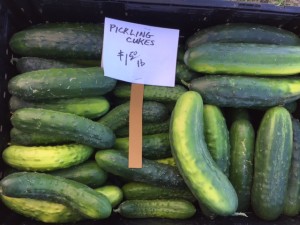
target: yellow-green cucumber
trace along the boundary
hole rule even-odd
[[[19,198],[25,198],[50,201],[51,202],[60,203],[69,207],[83,217],[90,219],[102,219],[107,218],[111,215],[112,209],[111,203],[109,202],[108,198],[88,186],[72,180],[61,177],[43,173],[33,172],[16,172],[5,177],[1,180],[0,185],[1,194],[4,196]]]
[[[187,219],[192,217],[196,213],[196,209],[194,205],[186,200],[176,199],[157,199],[153,200],[126,200],[120,204],[118,208],[113,211],[118,213],[122,216],[128,218],[155,218],[178,219]]]
[[[163,158],[155,160],[157,161],[157,162],[173,166],[177,166],[176,165],[175,161],[173,157],[166,157],[168,158]]]
[[[54,110],[64,112],[71,113],[88,118],[93,119],[98,118],[105,114],[109,111],[110,107],[110,103],[104,96],[94,97],[79,98],[57,99],[55,100],[38,102],[34,101],[26,101],[16,96],[12,96],[9,101],[9,106],[12,113],[18,109],[23,108],[40,108]]]
[[[125,183],[122,187],[122,190],[124,194],[124,198],[128,200],[139,199],[139,200],[146,199],[150,200],[151,199],[184,199],[191,202],[195,202],[197,200],[196,199],[188,188],[184,189],[170,188],[166,187],[162,187],[145,183],[143,182],[127,182],[129,183]]]
[[[229,178],[237,193],[239,202],[238,207],[238,211],[245,212],[250,209],[251,189],[252,185],[253,169],[253,160],[255,144],[255,131],[253,126],[249,119],[250,118],[248,110],[239,108],[240,109],[231,109],[231,122],[229,134],[230,134],[230,143],[231,147],[230,152],[231,154],[230,159]]]
[[[192,91],[188,91],[181,96],[177,101],[171,117],[170,134],[170,139],[172,154],[175,160],[177,166],[187,185],[201,205],[205,207],[213,213],[217,215],[227,216],[235,213],[238,205],[238,200],[237,195],[232,185],[225,174],[221,170],[214,161],[209,151],[205,140],[204,133],[203,108],[203,101],[201,96],[199,93]]]
[[[172,156],[171,155],[171,151],[170,147],[169,134],[167,133],[157,133],[159,134],[143,135],[142,138],[142,153],[144,158],[151,159],[158,159],[168,157]],[[116,138],[115,144],[114,145],[114,149],[122,150],[123,151],[127,153],[128,153],[129,149],[129,137],[124,137],[122,138]]]
[[[81,216],[78,212],[63,204],[59,203],[52,202],[45,200],[40,200],[28,198],[21,198],[9,197],[4,195],[0,195],[2,202],[9,208],[13,211],[22,215],[33,219],[39,221],[46,223],[68,223],[80,221],[84,220],[85,218]],[[121,201],[123,197],[122,189],[117,186],[113,185],[107,185],[94,189],[94,190],[102,194],[107,197],[113,207],[117,206]]]
[[[49,172],[52,175],[59,176],[79,182],[89,186],[93,188],[97,188],[103,185],[104,185],[108,178],[108,176],[107,172],[100,168],[95,161],[95,160],[91,159],[84,162],[74,166]]]
[[[104,125],[87,118],[73,114],[51,110],[38,108],[22,108],[14,112],[11,118],[12,125],[18,129],[23,131],[38,132],[42,134],[53,135],[60,135],[71,141],[82,144],[97,148],[102,149],[108,148],[113,146],[115,139],[115,135],[112,130],[108,127]]]
[[[67,145],[43,146],[31,146],[11,145],[4,149],[2,153],[2,157],[4,162],[14,168],[25,171],[36,171],[40,172],[51,171],[59,169],[66,168],[77,165],[87,160],[93,154],[94,150],[92,147],[86,145],[76,144],[71,144]]]
[[[299,119],[293,118],[292,117],[293,133],[293,145],[292,158],[291,165],[289,173],[288,183],[287,190],[284,202],[283,213],[284,215],[291,216],[295,216],[299,213],[300,209],[300,203],[299,199],[300,191],[300,144],[299,146],[300,140],[300,124]]]
[[[282,106],[277,106],[271,108],[266,111],[259,125],[256,138],[254,158],[254,168],[253,183],[251,191],[251,205],[255,215],[264,220],[275,220],[282,214],[283,210],[285,196],[287,188],[289,171],[291,163],[293,140],[293,134],[291,116],[289,112]]]

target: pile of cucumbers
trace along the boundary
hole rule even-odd
[[[0,198],[5,206],[24,216],[48,223],[61,223],[105,219],[117,214],[129,218],[148,218],[191,219],[197,212],[210,219],[222,216],[235,216],[253,214],[263,220],[277,220],[281,215],[296,216],[300,214],[300,123],[297,116],[297,104],[300,94],[300,38],[289,31],[270,26],[254,24],[224,24],[200,30],[188,37],[178,50],[175,87],[168,87],[145,85],[143,108],[143,167],[139,169],[128,168],[130,84],[104,76],[104,71],[100,66],[102,46],[103,24],[53,23],[36,25],[14,34],[10,41],[10,48],[20,57],[14,60],[18,74],[9,81],[11,121],[10,143],[2,153],[2,159],[7,165],[5,175],[0,182]]]

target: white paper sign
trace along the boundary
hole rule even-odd
[[[102,58],[102,63],[104,70],[104,75],[113,78],[133,83],[173,87],[175,83],[176,65],[179,35],[179,30],[159,27],[149,26],[122,21],[109,18],[105,18],[103,47]]]

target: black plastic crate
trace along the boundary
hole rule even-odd
[[[8,107],[9,94],[7,91],[7,84],[9,79],[17,73],[12,63],[13,57],[15,57],[9,49],[8,42],[13,33],[18,31],[31,25],[47,22],[91,22],[95,23],[103,22],[105,17],[109,17],[142,24],[172,28],[176,28],[180,30],[180,41],[183,41],[197,30],[214,25],[226,23],[247,22],[270,25],[280,27],[292,31],[300,36],[300,7],[283,7],[266,4],[259,4],[240,2],[209,0],[211,1],[199,0],[141,0],[121,1],[107,0],[105,1],[97,0],[0,0],[0,153],[6,147],[9,142],[9,132],[11,128],[10,120],[10,115]],[[282,216],[276,221],[268,222],[258,219],[253,213],[249,213],[247,217],[219,217],[213,220],[208,219],[198,215],[188,220],[146,219],[125,219],[115,215],[106,220],[94,221],[84,221],[75,224],[86,225],[102,225],[106,224],[111,225],[119,225],[123,224],[130,225],[158,225],[162,224],[167,225],[217,225],[221,224],[236,225],[296,225],[300,225],[300,215],[294,218]],[[0,204],[0,225],[42,225],[43,223],[34,221],[19,215],[9,210]],[[1,158],[0,161],[0,178],[3,177],[4,166]]]

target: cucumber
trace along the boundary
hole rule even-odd
[[[9,80],[8,87],[9,93],[25,100],[34,101],[52,99],[87,97],[94,97],[103,95],[113,90],[116,84],[116,80],[110,77],[104,76],[103,69],[99,67],[89,67],[85,68],[54,68],[45,70],[41,70],[24,73],[16,76]]]
[[[298,195],[300,195],[300,144],[299,146],[300,140],[300,123],[298,119],[294,118],[292,118],[293,134],[293,145],[291,166],[290,168],[288,182],[287,190],[284,202],[283,210],[283,214],[289,216],[295,216],[299,213],[300,209],[300,203],[298,199]]]
[[[104,185],[106,186],[102,186],[95,189],[97,192],[102,194],[107,197],[111,204],[113,208],[117,206],[122,202],[123,198],[123,192],[121,188],[115,185]]]
[[[167,187],[186,188],[185,182],[182,177],[179,173],[176,167],[168,165],[163,164],[155,161],[143,158],[142,165],[143,163],[143,167],[139,169],[132,168],[128,168],[128,154],[112,149],[96,151],[95,158],[98,166],[107,172],[126,179],[130,181],[134,181],[143,182],[163,187]]]
[[[49,173],[49,174],[57,176],[59,176],[79,182],[93,188],[97,188],[104,184],[107,180],[108,176],[107,172],[100,168],[95,161],[96,160],[89,160],[87,161],[82,163],[68,168],[57,170],[50,172]]]
[[[196,212],[195,206],[191,203],[185,200],[173,199],[175,200],[165,199],[157,199],[155,200],[127,200],[121,203],[118,208],[113,211],[118,213],[122,216],[128,218],[157,218],[178,219],[187,219],[192,217]]]
[[[55,134],[56,135],[60,135],[68,139],[78,143],[101,149],[112,147],[115,141],[115,135],[111,129],[101,124],[86,118],[73,114],[50,110],[34,108],[24,108],[18,110],[14,112],[11,118],[11,121],[14,127],[18,129],[33,132],[38,132],[49,135]]]
[[[155,160],[157,161],[157,162],[173,166],[177,166],[176,165],[175,161],[173,157],[166,157],[168,158],[163,158]]]
[[[11,145],[4,149],[2,153],[2,157],[4,162],[12,167],[20,170],[29,171],[36,171],[40,172],[49,171],[65,168],[80,164],[85,161],[91,156],[94,151],[94,149],[89,146],[82,145],[78,144],[70,144],[68,145],[44,146],[29,146]]]
[[[16,172],[5,177],[0,181],[1,194],[5,196],[19,198],[28,198],[40,200],[46,200],[52,202],[64,204],[79,213],[83,218],[98,219],[103,219],[109,217],[111,214],[112,209],[111,204],[105,196],[97,192],[91,188],[81,183],[64,178],[47,174],[34,172]]]
[[[69,140],[68,140],[63,136],[56,134],[50,134],[52,135],[45,134],[41,134],[39,131],[31,132],[20,130],[14,127],[10,130],[10,144],[14,145],[33,146],[48,145],[67,144],[73,142]]]
[[[287,30],[281,29],[274,26],[265,25],[250,23],[230,23],[228,24],[222,24],[209,27],[198,31],[189,37],[186,42],[186,46],[189,48],[198,46],[198,45],[207,43],[211,42],[228,43],[260,43],[265,44],[288,45],[299,45],[300,41],[299,37],[294,33]]]
[[[297,75],[300,71],[300,46],[291,46],[279,45],[263,44],[241,43],[204,43],[206,44],[199,45],[193,48],[189,48],[185,53],[184,60],[185,64],[192,70],[196,72],[210,74],[248,75],[253,76],[282,76]]]
[[[188,91],[181,96],[177,101],[171,117],[170,130],[170,139],[172,154],[175,160],[177,166],[187,185],[200,204],[206,208],[214,214],[225,216],[234,214],[238,205],[238,200],[237,195],[232,185],[226,176],[217,165],[210,154],[205,140],[204,133],[203,108],[203,103],[201,95],[193,91]]]
[[[173,87],[146,85],[144,87],[144,92],[143,99],[146,101],[171,102],[173,102],[177,100],[180,95],[181,95],[188,90],[183,86],[178,84]],[[114,96],[118,98],[123,98],[128,100],[130,99],[131,89],[131,85],[128,83],[118,83],[114,89],[113,92]]]
[[[95,59],[99,60],[101,58],[103,37],[103,24],[73,23],[49,23],[47,24],[36,25],[15,33],[11,38],[9,42],[9,45],[13,52],[22,56],[30,56],[46,58],[75,59]]]
[[[199,77],[199,75],[195,72],[189,69],[183,61],[177,61],[176,69],[176,73],[175,76],[176,80],[175,80],[178,85],[181,84],[181,80],[188,82],[195,78]]]
[[[226,176],[229,176],[230,154],[230,146],[229,133],[224,115],[220,108],[214,105],[205,104],[203,107],[204,131],[205,140],[207,144],[208,149],[213,159],[221,170]]]
[[[246,212],[250,207],[251,192],[253,172],[253,161],[255,141],[255,131],[249,119],[249,112],[245,109],[237,109],[236,112],[233,111],[235,115],[232,119],[232,122],[230,126],[230,133],[229,131],[231,150],[230,163],[229,178],[237,193],[238,197],[238,211]]]
[[[258,217],[264,220],[275,220],[282,214],[284,202],[288,181],[289,167],[290,169],[291,162],[293,139],[293,135],[291,117],[290,113],[283,107],[277,106],[266,111],[260,123],[257,133],[254,157],[254,168],[253,183],[251,191],[251,205],[254,212]]]
[[[64,112],[71,113],[91,119],[95,119],[100,117],[108,112],[110,108],[110,104],[108,100],[104,96],[94,97],[78,98],[62,99],[58,99],[50,101],[38,102],[30,101],[32,102],[22,100],[20,97],[12,96],[9,101],[10,112],[13,112],[21,108],[40,108],[47,109]]]
[[[71,223],[84,220],[84,218],[74,210],[62,204],[58,203],[51,202],[46,200],[41,200],[26,198],[17,198],[0,195],[2,201],[7,207],[16,212],[24,216],[46,223]],[[112,185],[107,185],[102,187],[94,189],[97,192],[102,194],[107,197],[110,202],[113,206],[117,206],[120,202],[123,197],[122,191],[119,187]]]
[[[149,135],[159,133],[164,133],[169,131],[169,124],[170,120],[168,118],[167,120],[160,122],[156,122],[143,123],[142,128],[142,134],[145,135]],[[129,135],[129,128],[127,125],[116,130],[115,129],[115,133],[117,137],[128,137]]]
[[[116,106],[98,120],[99,123],[104,125],[115,131],[116,130],[120,128],[125,126],[129,126],[129,114],[130,102],[128,101],[126,102]],[[167,108],[163,103],[152,101],[144,101],[143,104],[143,114],[142,116],[143,122],[161,122],[166,121],[169,117],[169,112]]]
[[[188,188],[184,189],[177,189],[173,188],[161,187],[145,183],[139,182],[131,182],[127,183],[122,186],[122,190],[124,194],[125,199],[130,200],[137,199],[141,200],[146,199],[150,200],[159,199],[184,199],[190,202],[195,202],[196,200],[195,198]]]
[[[159,134],[143,135],[142,140],[142,153],[144,158],[151,159],[158,159],[171,156],[171,151],[170,147],[169,134],[167,133],[157,133]],[[129,149],[129,137],[125,137],[121,138],[116,138],[115,144],[114,145],[114,149],[121,150],[127,153],[128,153]]]
[[[205,76],[192,80],[188,85],[190,90],[200,93],[205,104],[210,104],[222,107],[245,108],[268,107],[279,105],[283,105],[298,100],[300,97],[300,80],[297,78],[273,78],[253,77],[235,76],[216,75],[212,76]]]
[[[49,59],[36,57],[21,57],[17,59],[16,60],[16,67],[19,73],[23,73],[28,72],[45,69],[56,68],[72,68],[83,67],[83,66],[73,63],[66,62],[58,60],[53,59]]]

